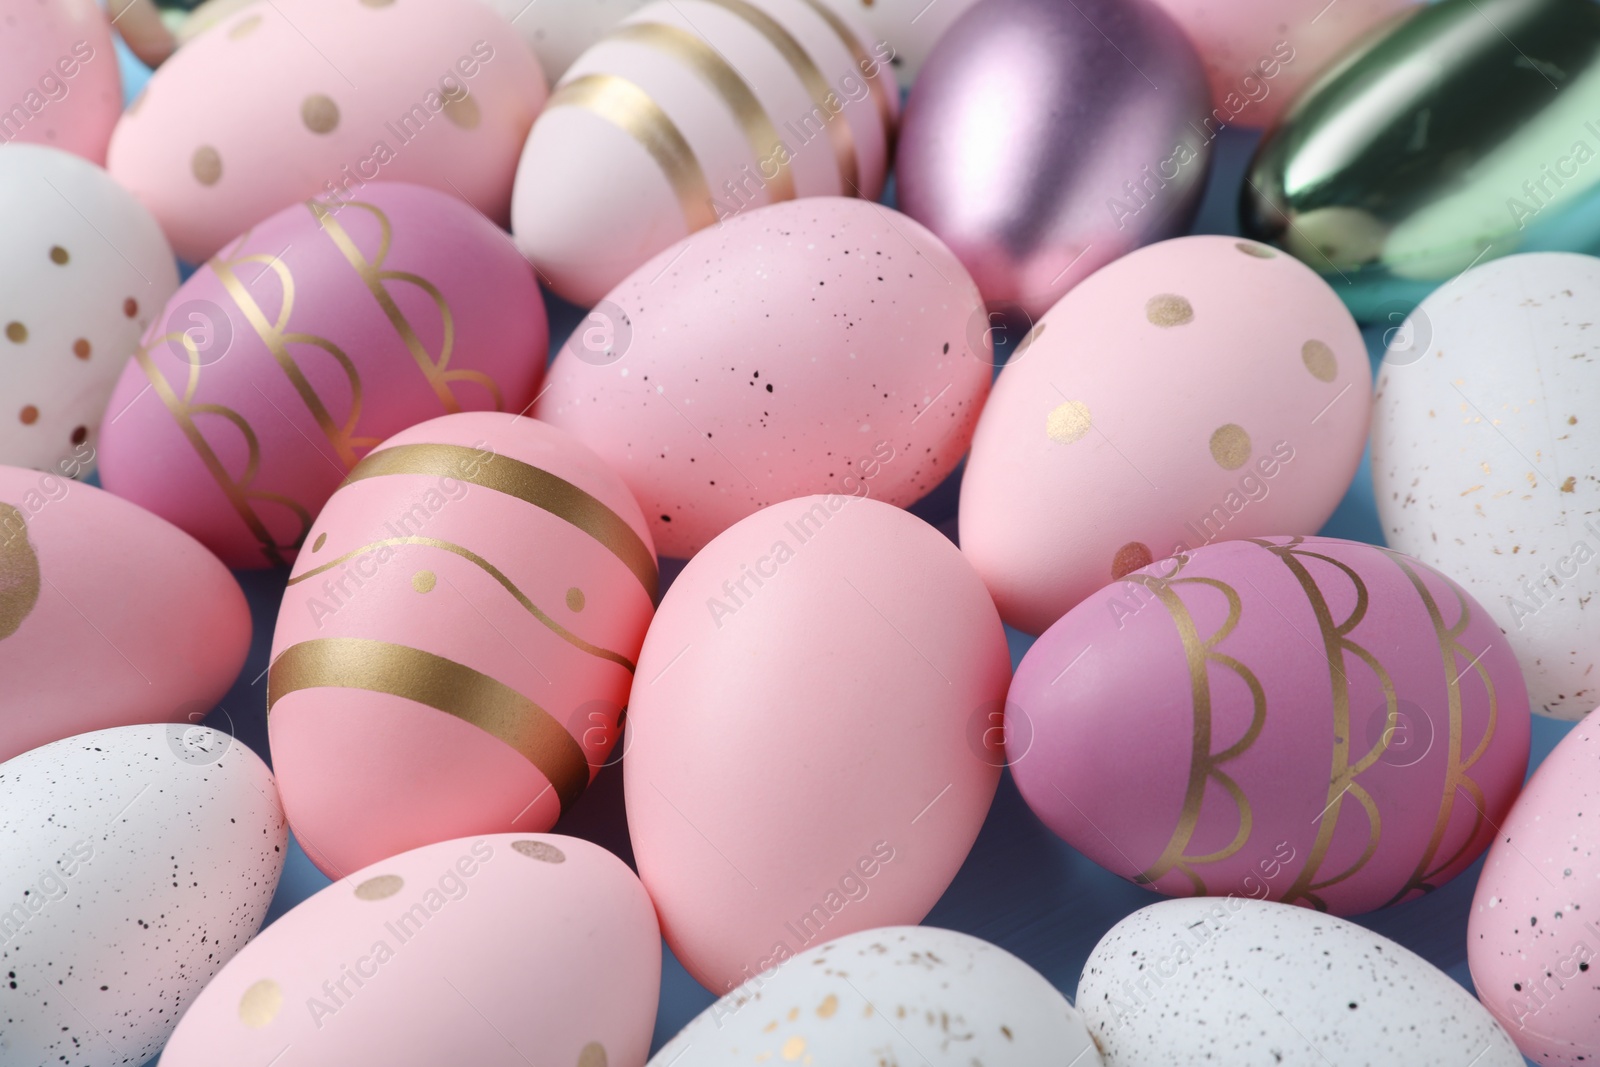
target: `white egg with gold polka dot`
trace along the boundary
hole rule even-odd
[[[0,224],[0,464],[47,470],[64,477],[79,477],[91,470],[98,431],[110,395],[144,328],[178,288],[178,275],[173,253],[151,214],[99,166],[58,149],[18,143],[0,146],[0,203],[7,206]]]
[[[959,520],[961,547],[983,578],[1006,623],[1039,634],[1090,593],[1143,566],[1218,540],[1316,533],[1332,514],[1359,465],[1372,409],[1371,375],[1363,336],[1335,292],[1308,267],[1263,245],[1221,236],[1192,236],[1151,245],[1110,264],[1076,287],[1042,317],[1000,375],[980,419],[963,481]]]

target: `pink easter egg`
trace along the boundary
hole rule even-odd
[[[336,875],[423,844],[469,834],[546,830],[582,794],[620,734],[632,678],[657,591],[656,560],[644,519],[622,481],[596,456],[560,431],[527,417],[464,412],[429,421],[393,436],[365,458],[323,508],[291,576],[275,629],[267,691],[272,752],[286,814],[314,863]]]
[[[521,147],[548,92],[538,62],[509,23],[480,0],[275,0],[247,6],[202,34],[162,65],[117,127],[109,149],[109,170],[157,216],[180,259],[199,264],[259,221],[307,197],[366,200],[371,182],[415,182],[465,200],[502,226],[508,222],[512,184]]]
[[[642,505],[661,553],[685,559],[734,523],[775,502],[815,493],[861,494],[906,507],[933,490],[961,461],[988,390],[993,368],[987,320],[977,288],[953,254],[918,223],[864,200],[825,196],[760,208],[682,242],[641,267],[591,312],[552,364],[549,383],[534,409],[535,416],[569,431],[617,468]]]
[[[532,1063],[584,1067],[643,1067],[650,1044],[660,984],[661,944],[652,905],[638,881],[618,858],[596,845],[567,836],[518,834],[447,841],[420,848],[353,872],[303,902],[259,934],[216,975],[189,1007],[161,1056],[162,1067],[212,1067],[217,1063],[312,1067],[346,1064],[471,1064],[475,1067],[527,1067]]]
[[[417,185],[373,184],[355,201],[332,207],[320,200],[291,206],[243,236],[181,286],[134,355],[113,394],[101,438],[101,474],[106,488],[146,507],[189,532],[237,569],[292,563],[319,508],[369,448],[400,430],[440,414],[468,410],[525,411],[541,379],[548,345],[548,323],[532,270],[491,223],[457,199]]]
[[[1365,442],[1373,394],[1366,348],[1358,328],[1335,292],[1305,265],[1262,245],[1219,236],[1191,236],[1148,246],[1103,268],[1079,285],[1037,322],[1000,375],[974,435],[960,495],[960,541],[1009,625],[1039,634],[1079,601],[1114,579],[1149,563],[1214,541],[1280,533],[1316,533],[1331,515],[1356,471]]]
[[[248,653],[252,632],[249,610],[238,584],[216,558],[180,529],[114,495],[57,474],[0,466],[0,677],[0,763],[23,752],[72,735],[127,725],[167,722],[198,722],[232,686]],[[92,464],[92,447],[81,460]]]
[[[34,143],[69,151],[102,166],[106,160],[107,146],[122,109],[121,78],[108,20],[96,0],[9,0],[0,7],[0,129],[0,143]]]
[[[1521,786],[1529,754],[1530,715],[1526,689],[1509,644],[1488,613],[1455,583],[1418,561],[1383,548],[1335,539],[1278,537],[1221,542],[1142,568],[1085,599],[1047,631],[1024,656],[1008,696],[1005,723],[1007,759],[1024,800],[1050,828],[1102,867],[1168,895],[1245,895],[1349,915],[1417,898],[1463,871],[1489,843]]]
[[[1004,759],[973,726],[1001,707],[1010,671],[1004,630],[980,581],[947,538],[922,520],[879,501],[832,494],[777,503],[733,525],[693,558],[668,590],[646,640],[631,701],[624,778],[629,829],[639,872],[657,907],[667,944],[691,975],[719,995],[814,944],[869,927],[921,922],[955,875],[985,819]]]

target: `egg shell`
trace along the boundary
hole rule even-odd
[[[1006,623],[1037,634],[1092,592],[1137,567],[1216,540],[1317,531],[1331,515],[1359,465],[1370,417],[1371,385],[1365,346],[1357,326],[1331,289],[1303,264],[1260,245],[1219,236],[1195,236],[1162,243],[1128,255],[1083,283],[1041,319],[1000,376],[977,428],[961,488],[961,547],[984,578]]]
[[[58,148],[99,164],[105,163],[107,145],[122,109],[121,80],[109,23],[95,0],[52,0],[46,3],[15,2],[6,4],[4,37],[0,41],[0,143],[31,143]]]
[[[857,19],[867,31],[869,45],[887,44],[891,52],[890,61],[902,90],[909,90],[933,46],[948,29],[977,0],[948,0],[935,4],[927,4],[925,0],[825,0],[828,5],[843,15]]]
[[[636,660],[651,616],[657,580],[656,560],[642,515],[620,479],[596,456],[561,432],[527,417],[465,412],[425,422],[392,437],[365,459],[323,509],[290,579],[279,614],[267,683],[271,743],[286,810],[297,835],[318,867],[335,876],[420,845],[472,834],[547,830],[590,782],[619,735]]]
[[[660,983],[661,943],[650,901],[632,872],[610,852],[580,839],[556,835],[505,834],[434,843],[355,871],[309,898],[272,925],[212,981],[179,1026],[162,1057],[162,1067],[276,1062],[275,1067],[315,1067],[343,1063],[469,1063],[483,1067],[526,1067],[531,1062],[592,1067],[640,1067],[648,1052]]]
[[[291,563],[318,510],[365,452],[389,435],[434,416],[464,410],[525,411],[543,375],[549,329],[534,274],[496,228],[463,202],[420,186],[375,183],[358,199],[332,210],[320,200],[290,207],[245,235],[183,285],[137,349],[114,392],[100,450],[103,485],[168,519],[200,540],[236,569]]]
[[[98,427],[118,378],[144,330],[178,288],[177,268],[170,248],[152,216],[102,169],[72,154],[52,148],[17,143],[0,147],[0,202],[28,207],[8,213],[0,260],[0,392],[8,400],[0,415],[0,462],[78,476],[90,470]]]
[[[1100,1048],[1105,1067],[1165,1067],[1177,1063],[1219,1062],[1242,1067],[1324,1067],[1330,1064],[1406,1064],[1421,1067],[1522,1067],[1522,1060],[1508,1036],[1465,988],[1408,949],[1353,923],[1303,908],[1237,897],[1223,899],[1163,901],[1132,913],[1109,931],[1091,953],[1080,980],[1076,1002]]]
[[[1437,571],[1388,549],[1336,539],[1284,537],[1223,542],[1142,569],[1086,599],[1043,635],[1026,654],[1008,695],[1006,748],[1015,780],[1027,804],[1057,833],[1100,865],[1169,896],[1237,893],[1351,915],[1417,897],[1459,873],[1483,851],[1521,787],[1529,756],[1530,724],[1526,692],[1510,646],[1483,608]]]
[[[632,15],[572,63],[528,137],[517,175],[511,214],[516,240],[551,289],[573,303],[589,308],[645,262],[687,236],[759,207],[800,197],[859,196],[874,201],[883,189],[899,96],[883,49],[868,48],[866,33],[821,0],[658,0]]]
[[[1428,298],[1397,332],[1379,376],[1372,439],[1372,470],[1379,517],[1389,544],[1446,571],[1481,601],[1507,636],[1522,665],[1534,710],[1565,719],[1581,718],[1600,700],[1593,676],[1600,657],[1594,622],[1587,618],[1585,585],[1600,574],[1600,426],[1587,402],[1600,398],[1600,338],[1591,336],[1600,289],[1600,259],[1577,254],[1537,253],[1512,256],[1476,267]]]
[[[253,936],[269,908],[282,868],[288,835],[270,772],[256,755],[224,733],[201,726],[152,724],[120,727],[67,738],[0,763],[0,904],[0,1014],[6,1020],[0,1046],[7,1067],[104,1067],[141,1063],[155,1055],[207,981]]]
[[[544,74],[552,81],[560,78],[583,51],[594,44],[617,23],[645,4],[646,0],[548,0],[535,4],[525,0],[487,0],[491,7],[509,21],[536,55]]]
[[[555,359],[534,415],[573,434],[617,468],[641,504],[661,553],[687,559],[728,526],[770,504],[811,493],[865,494],[904,507],[923,497],[953,471],[965,451],[992,378],[992,356],[981,297],[958,262],[925,229],[885,208],[850,198],[818,198],[760,209],[682,243],[639,269],[588,316]]]
[[[876,500],[830,495],[800,498],[767,508],[733,526],[693,558],[671,586],[647,635],[631,697],[623,770],[628,820],[638,870],[659,911],[665,939],[689,974],[719,994],[823,939],[877,926],[920,922],[966,858],[992,800],[1002,759],[972,727],[1001,706],[1010,671],[1003,629],[981,584],[949,541],[922,520]]]
[[[430,0],[423,4],[383,0],[277,0],[249,6],[205,32],[163,64],[117,126],[109,151],[110,172],[154,212],[182,260],[200,264],[256,223],[310,196],[366,199],[372,181],[414,182],[463,199],[501,225],[507,221],[518,152],[548,92],[537,61],[508,22],[480,0]]]
[[[249,608],[237,583],[217,559],[182,531],[122,499],[57,474],[0,466],[0,677],[0,761],[73,734],[139,723],[197,721],[223,697],[237,677],[249,650],[252,630]]]
[[[865,930],[831,940],[746,981],[696,1017],[650,1060],[656,1067],[719,1067],[723,1064],[792,1061],[807,1056],[820,1063],[852,1063],[869,1049],[876,1063],[926,1063],[931,1067],[967,1067],[975,1063],[997,1063],[1015,1067],[1100,1067],[1101,1062],[1079,1013],[1042,975],[1005,950],[964,933],[928,927],[902,926]]]

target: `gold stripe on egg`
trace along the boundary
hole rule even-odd
[[[661,23],[640,22],[621,25],[609,34],[610,39],[638,43],[669,55],[688,67],[719,95],[736,119],[758,163],[770,159],[778,160],[777,173],[768,183],[774,202],[794,199],[795,193],[792,172],[777,131],[764,107],[741,75],[720,53],[699,36],[676,26]]]
[[[545,111],[564,106],[584,109],[629,134],[651,155],[673,186],[688,229],[692,232],[713,225],[716,220],[712,207],[709,185],[691,147],[667,114],[636,84],[611,74],[588,74],[560,86],[550,97]]]
[[[861,77],[867,84],[879,114],[887,146],[893,136],[895,128],[894,103],[885,84],[884,72],[891,69],[887,63],[880,63],[874,60],[849,26],[836,12],[818,0],[802,0],[810,7],[827,23],[851,53]],[[868,77],[865,70],[875,65],[879,68],[873,76]]]
[[[280,699],[295,692],[319,688],[344,688],[386,694],[413,701],[453,716],[482,729],[517,750],[551,782],[564,813],[588,785],[589,769],[583,750],[567,729],[543,708],[507,684],[460,663],[413,647],[360,638],[317,638],[290,646],[271,665],[268,676],[268,713]]]

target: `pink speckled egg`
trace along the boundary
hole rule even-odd
[[[552,364],[548,386],[535,408],[536,416],[571,432],[621,472],[646,513],[657,548],[666,556],[687,558],[733,523],[774,502],[814,493],[867,495],[904,507],[918,500],[949,475],[965,452],[992,376],[990,341],[979,292],[955,257],[922,226],[881,206],[850,198],[816,198],[758,209],[670,248],[634,273],[590,314]]]
[[[1592,713],[1570,731],[1540,765],[1502,824],[1480,875],[1467,930],[1467,958],[1478,995],[1529,1058],[1539,1064],[1584,1065],[1600,1059],[1600,986],[1596,980],[1595,960],[1600,959],[1600,851],[1593,826],[1600,813],[1600,716]]]
[[[112,396],[101,438],[101,475],[106,488],[148,508],[194,535],[235,568],[281,565],[293,561],[317,511],[363,454],[386,436],[436,415],[466,410],[525,411],[543,375],[549,329],[533,272],[492,224],[460,200],[419,186],[381,184],[368,187],[357,201],[331,207],[322,200],[291,206],[242,237],[182,285],[134,355]]]
[[[198,721],[229,689],[243,665],[252,636],[249,610],[239,586],[219,561],[180,529],[115,496],[57,474],[0,466],[0,677],[0,762],[53,741],[85,732],[135,724]],[[92,462],[93,449],[85,446],[84,463]]]
[[[247,6],[204,33],[163,64],[117,127],[109,149],[109,170],[158,217],[180,259],[201,263],[243,231],[297,201],[313,196],[362,201],[375,181],[415,182],[464,199],[502,225],[507,222],[518,154],[548,91],[537,60],[508,22],[480,0],[275,0]]]
[[[1041,319],[1000,376],[976,432],[961,488],[960,545],[986,582],[1006,623],[1037,634],[1094,590],[1152,561],[1218,540],[1281,533],[1315,533],[1331,515],[1359,465],[1370,416],[1372,390],[1366,348],[1357,326],[1335,293],[1308,267],[1265,246],[1221,236],[1195,236],[1151,245],[1104,268],[1078,286]]]
[[[1415,559],[1375,546],[1326,538],[1279,537],[1221,542],[1140,569],[1086,599],[1048,630],[1025,655],[1010,691],[1005,717],[1007,755],[1020,792],[1044,823],[1095,862],[1136,883],[1170,895],[1243,895],[1349,915],[1419,897],[1460,873],[1487,845],[1521,787],[1529,753],[1530,715],[1526,689],[1510,646],[1488,613],[1456,584]]]
[[[468,834],[545,830],[584,791],[620,733],[629,688],[657,590],[656,560],[643,517],[621,480],[594,455],[565,434],[530,418],[479,412],[437,418],[395,435],[365,458],[323,508],[291,577],[278,617],[267,684],[271,744],[286,812],[307,852],[324,871],[336,875],[420,845]]]
[[[919,518],[877,501],[830,493],[780,503],[738,522],[694,557],[669,589],[646,639],[631,700],[624,779],[629,829],[637,863],[675,957],[705,986],[721,994],[809,946],[858,930],[921,921],[954,877],[986,816],[1004,758],[973,725],[1001,706],[1011,670],[1003,628],[980,581],[947,538]]]
[[[103,166],[108,145],[122,108],[121,79],[108,21],[96,0],[11,0],[0,7],[0,143],[20,142],[40,144],[69,151]]]
[[[661,953],[656,917],[639,882],[619,859],[596,845],[564,835],[505,835],[439,842],[359,870],[320,891],[263,931],[219,972],[186,1012],[161,1057],[162,1067],[211,1067],[217,1063],[312,1067],[340,1064],[471,1064],[475,1067],[528,1067],[529,1063],[584,1067],[642,1067],[648,1052],[659,992]]]

